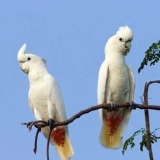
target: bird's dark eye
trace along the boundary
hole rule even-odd
[[[29,57],[26,59],[29,61],[32,59]]]
[[[124,39],[120,38],[119,37],[119,41],[122,41]]]

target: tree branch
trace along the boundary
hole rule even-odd
[[[37,128],[37,132],[36,133],[34,146],[33,152],[36,154],[37,150],[37,142],[39,133],[41,130],[41,128]]]
[[[49,145],[51,134],[53,129],[51,130],[50,130],[47,142],[47,149],[46,150],[47,160],[49,160]]]
[[[149,120],[149,116],[148,109],[155,110],[160,110],[160,106],[156,105],[148,105],[148,89],[150,84],[155,83],[160,83],[160,80],[155,80],[157,81],[149,81],[149,82],[145,84],[144,95],[144,103],[142,104],[135,103],[131,104],[130,102],[124,104],[118,105],[120,104],[115,104],[115,105],[114,109],[112,108],[111,104],[106,104],[96,105],[80,111],[76,114],[74,115],[70,118],[62,122],[56,122],[54,123],[54,127],[62,126],[67,125],[71,123],[75,120],[79,118],[83,115],[96,110],[101,109],[105,109],[109,112],[113,111],[112,110],[120,108],[128,108],[129,110],[130,106],[132,109],[140,109],[145,110],[146,129],[147,134],[150,135],[150,128]],[[48,127],[48,123],[45,121],[40,120],[38,121],[33,121],[26,123],[22,123],[22,125],[26,125],[29,130],[31,130],[33,126],[37,128],[39,128]],[[153,160],[153,156],[150,139],[150,136],[149,137],[147,136],[148,143],[147,141],[147,143],[149,151],[150,159],[151,160]],[[48,137],[47,146],[47,160],[49,160],[49,146],[50,136]],[[35,141],[35,146],[34,151],[38,150],[37,149],[37,143],[38,133],[39,133],[37,130]],[[51,135],[51,130],[50,133]]]
[[[112,111],[111,106],[110,104],[105,104],[107,105],[101,104],[103,105],[99,105],[93,106],[84,110],[79,111],[78,113],[74,115],[70,118],[62,122],[56,122],[54,123],[54,127],[56,127],[70,124],[71,123],[75,120],[79,118],[83,115],[96,110],[101,109],[105,109],[109,112]],[[33,121],[25,123],[22,123],[22,125],[26,125],[29,130],[30,131],[31,131],[33,126],[37,128],[42,128],[47,126],[48,128],[48,123],[45,121],[40,120],[38,121]],[[133,103],[132,107],[134,108],[132,109],[143,109],[141,110],[145,109],[160,110],[160,106],[156,105],[149,105]],[[115,109],[120,108],[128,108],[132,105],[129,103],[125,103],[127,104],[119,105],[115,105]],[[39,131],[37,130],[36,136],[35,139],[35,146],[33,150],[36,154],[37,148],[37,140]],[[49,135],[47,142],[47,160],[49,160],[49,143],[50,137]]]
[[[144,111],[145,119],[146,133],[147,144],[147,148],[149,152],[149,154],[150,160],[153,160],[153,155],[151,142],[150,135],[150,126],[149,113],[148,109],[145,109]],[[148,83],[146,83],[144,89],[144,104],[147,105],[148,105],[148,87],[149,87]]]
[[[150,160],[154,160],[153,156],[152,147],[150,136],[151,132],[150,134],[150,126],[149,113],[148,109],[145,109],[144,111],[145,119],[146,131],[147,145],[147,146],[149,153]],[[149,85],[155,83],[160,83],[160,80],[156,80],[154,81],[149,81],[147,84],[147,82],[145,83],[144,92],[144,103],[142,104],[147,105],[148,105],[148,93]]]
[[[101,104],[103,105],[99,105],[93,106],[84,110],[79,111],[78,113],[74,115],[70,118],[62,122],[55,122],[55,127],[60,126],[67,125],[71,123],[75,120],[79,118],[83,115],[96,110],[100,109],[104,109],[108,110],[108,112],[112,111],[111,106],[110,104],[105,104],[107,105]],[[22,123],[22,125],[26,125],[29,130],[31,130],[33,125],[34,126],[43,127],[48,126],[48,123],[45,121],[40,120],[38,121],[34,121]],[[156,110],[160,110],[160,106],[156,105],[145,105],[141,104],[136,103],[132,104],[134,105],[133,109],[147,109]],[[115,104],[115,109],[122,108],[129,108],[131,106],[130,103],[128,103],[121,105]]]

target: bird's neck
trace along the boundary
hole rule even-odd
[[[30,84],[33,83],[34,83],[38,80],[42,78],[47,74],[48,74],[48,71],[46,67],[44,66],[38,65],[40,66],[33,66],[33,67],[30,72],[29,71],[28,77]]]
[[[114,52],[116,53],[105,54],[105,57],[106,61],[107,61],[112,64],[112,63],[115,64],[115,63],[120,64],[125,64],[125,56],[119,53],[118,53]]]

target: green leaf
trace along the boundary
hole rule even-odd
[[[145,56],[142,62],[141,63],[140,67],[138,69],[138,73],[140,73],[144,68],[144,66],[147,66],[150,61],[150,66],[154,65],[158,62],[160,61],[160,39],[157,43],[153,43],[147,50],[145,53]]]
[[[147,144],[146,130],[144,128],[140,128],[142,129],[136,131],[135,133],[134,131],[134,134],[126,140],[123,146],[122,152],[123,156],[125,152],[128,148],[129,146],[131,149],[134,148],[135,144],[134,139],[135,141],[135,137],[141,134],[142,136],[141,142],[139,143],[140,147],[140,151],[144,152],[143,151],[145,147],[148,151]],[[155,144],[153,143],[157,142],[157,138],[155,134],[156,131],[160,129],[160,128],[155,129],[153,132],[150,133],[150,139],[152,144]]]
[[[134,133],[131,137],[126,140],[123,146],[122,152],[123,156],[128,147],[129,145],[131,148],[131,149],[135,146],[134,139],[137,135],[141,133],[144,129],[143,128],[140,130],[138,130],[135,132]]]

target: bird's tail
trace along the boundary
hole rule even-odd
[[[118,128],[115,133],[111,134],[108,134],[109,132],[108,128],[105,122],[103,120],[102,129],[101,127],[100,139],[99,137],[100,142],[104,147],[112,149],[117,149],[122,147],[123,141],[123,137],[121,137],[121,131],[119,127]]]
[[[69,160],[73,155],[74,154],[72,146],[67,133],[65,128],[63,127],[57,127],[54,131],[53,129],[51,136],[54,142],[54,144],[61,160]]]
[[[67,134],[66,133],[64,144],[63,145],[59,145],[55,144],[55,147],[58,153],[61,160],[69,160],[74,154],[74,152],[71,144],[69,138]]]
[[[117,149],[122,147],[123,145],[123,134],[126,129],[127,126],[130,118],[131,112],[129,109],[125,109],[127,110],[124,110],[124,113],[122,117],[121,116],[113,117],[107,117],[102,119],[102,127],[100,135],[100,142],[104,147],[112,149]]]
[[[58,127],[52,131],[51,136],[50,143],[54,145],[57,151],[60,158],[60,160],[69,160],[74,154],[74,152],[70,141],[66,130],[64,127]],[[48,139],[49,133],[49,129],[48,127],[44,127],[43,129],[42,127],[42,131],[45,137]]]

